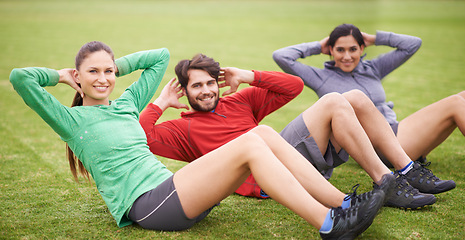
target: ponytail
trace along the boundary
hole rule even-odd
[[[78,181],[78,173],[90,180],[89,172],[86,170],[82,163],[75,155],[68,145],[69,144],[66,144],[67,152],[66,152],[70,167],[70,169],[76,182]],[[83,102],[83,100],[81,96],[77,91],[76,93],[72,103],[71,107],[78,106],[82,106]]]
[[[92,53],[97,52],[102,50],[108,53],[114,61],[114,56],[113,52],[110,47],[103,43],[98,41],[93,41],[85,44],[81,47],[75,58],[75,66],[78,71],[82,62]],[[84,167],[82,163],[75,155],[66,143],[67,153],[67,157],[69,161],[70,169],[73,175],[75,180],[78,181],[78,173],[90,180],[90,175],[88,171]],[[83,106],[83,100],[80,94],[77,91],[73,101],[71,107],[78,106]]]

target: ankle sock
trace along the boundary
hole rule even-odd
[[[342,203],[341,206],[342,209],[345,209],[350,207],[351,197],[350,199],[349,195],[345,195],[347,196],[344,198]]]
[[[399,170],[400,173],[404,175],[410,171],[413,167],[413,163],[411,160],[410,163],[406,165],[403,169]]]
[[[330,209],[327,214],[323,224],[319,231],[319,232],[324,233],[328,233],[332,230],[333,224],[333,218],[332,220],[331,215],[332,209]]]

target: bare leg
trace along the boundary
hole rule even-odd
[[[409,155],[411,159],[417,159],[422,156],[424,157],[445,140],[458,127],[461,132],[465,135],[465,91],[463,91],[458,94],[450,96],[423,108],[404,119],[399,124],[397,138],[407,154]]]
[[[360,123],[368,136],[374,147],[380,151],[393,165],[398,170],[406,166],[411,160],[402,147],[396,137],[391,128],[381,113],[377,109],[369,98],[362,92],[358,90],[355,90],[342,94],[349,102],[352,106]]]
[[[182,205],[187,217],[193,218],[231,194],[241,185],[248,175],[252,172],[259,185],[276,201],[289,208],[319,230],[329,210],[308,193],[291,173],[276,157],[263,140],[256,133],[249,132],[187,165],[174,174],[174,182]]]
[[[329,140],[337,147],[342,147],[361,165],[375,182],[379,182],[384,174],[390,173],[390,170],[382,163],[371,144],[370,140],[358,120],[353,109],[345,98],[340,94],[332,93],[324,96],[312,106],[303,113],[303,117],[307,127],[323,154],[326,150],[326,147]]]

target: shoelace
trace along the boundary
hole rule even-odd
[[[333,213],[332,211],[334,221],[335,223],[342,219],[343,220],[345,220],[353,216],[356,216],[358,211],[358,208],[353,208],[353,207],[345,209],[343,209],[340,207],[336,208],[333,208]]]
[[[360,185],[358,184],[357,184],[352,187],[352,192],[347,195],[344,199],[344,201],[351,199],[350,206],[351,204],[351,207],[355,205],[359,202],[363,202],[361,201],[366,200],[370,197],[371,193],[372,192],[368,192],[358,195],[357,194],[357,190]]]
[[[396,176],[396,181],[403,191],[408,194],[415,195],[418,191],[418,190],[412,187],[408,182],[405,175],[403,175],[399,173],[397,177]]]
[[[426,163],[421,163],[419,164],[423,167],[419,169],[421,170],[420,174],[420,178],[422,175],[426,176],[427,179],[431,179],[431,180],[435,181],[439,180],[439,178],[433,174],[431,170],[427,168],[431,163],[432,162],[424,162]]]

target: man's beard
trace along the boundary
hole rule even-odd
[[[216,98],[214,103],[212,107],[205,107],[199,104],[194,100],[191,100],[191,96],[190,98],[188,93],[187,92],[188,96],[188,100],[189,104],[194,110],[203,112],[207,112],[211,111],[215,109],[218,103],[219,99],[219,97],[215,96]]]

